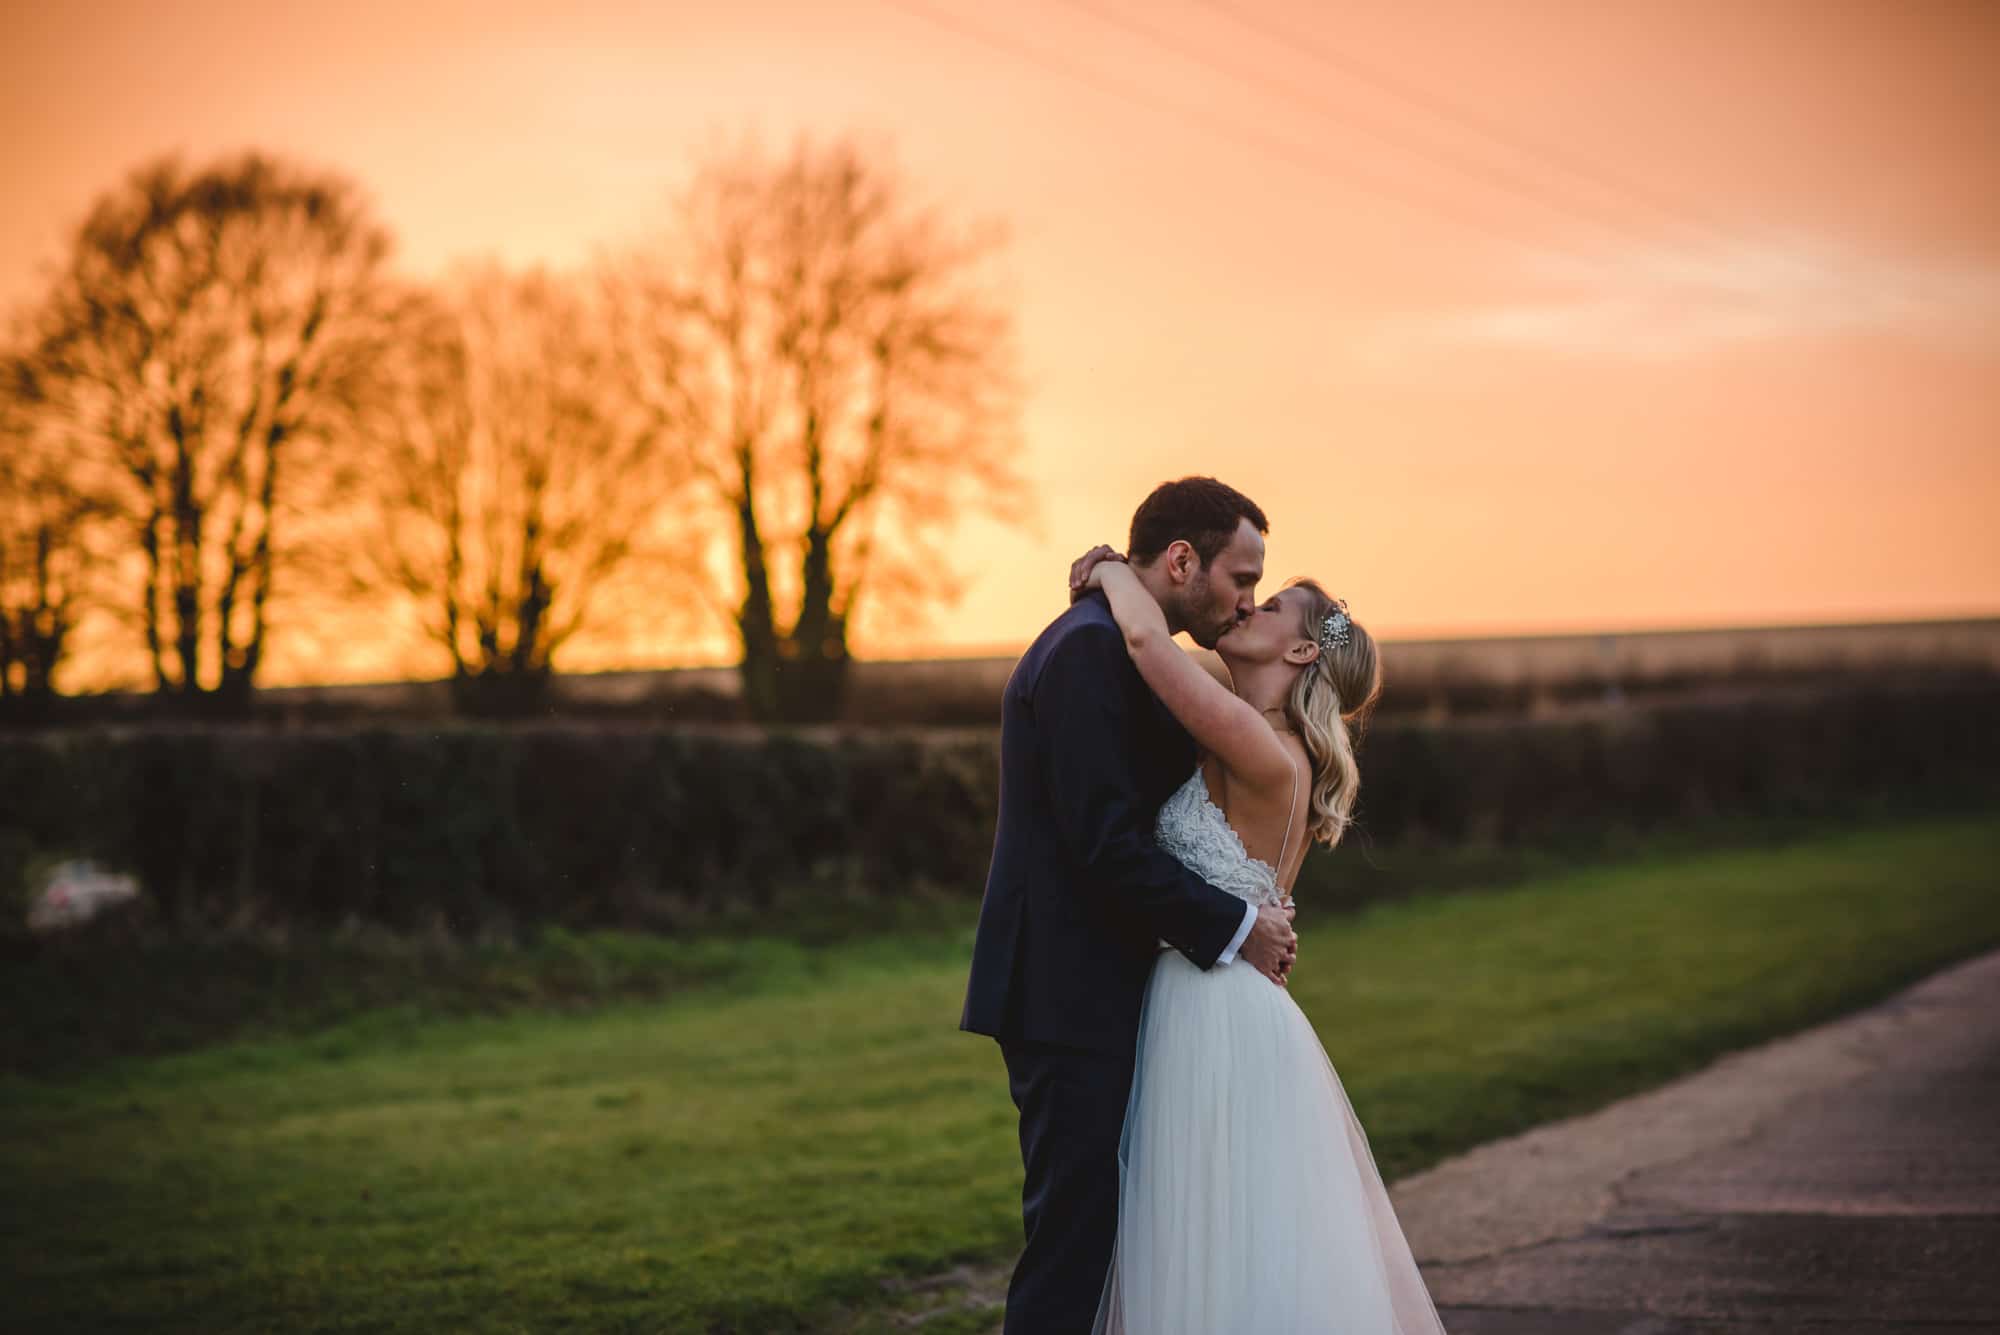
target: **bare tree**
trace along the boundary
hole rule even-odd
[[[670,507],[684,475],[637,424],[588,293],[543,271],[515,275],[490,266],[463,271],[447,292],[412,303],[403,325],[401,370],[373,438],[374,463],[365,502],[376,510],[377,530],[359,566],[362,588],[394,591],[412,601],[428,639],[449,654],[458,703],[472,713],[519,713],[541,700],[558,651],[581,631],[604,628],[669,558],[673,529]]]
[[[136,557],[127,573],[122,611],[142,636],[157,691],[186,703],[245,709],[267,643],[274,592],[305,550],[300,524],[340,482],[342,430],[369,395],[382,346],[382,276],[391,241],[346,180],[250,153],[191,172],[173,157],[146,164],[99,201],[75,235],[68,260],[42,312],[36,358],[46,374],[46,403],[76,446],[75,470],[124,519]]]
[[[66,464],[67,443],[45,409],[43,377],[29,357],[14,353],[0,358],[0,701],[11,715],[42,717],[53,707],[55,673],[94,591],[92,541],[106,512],[104,504]]]
[[[685,455],[717,517],[732,530],[738,602],[730,610],[741,642],[744,695],[757,718],[826,719],[838,708],[848,655],[848,635],[866,595],[882,607],[920,607],[954,591],[935,541],[969,503],[1003,519],[1019,516],[1025,492],[1013,464],[1017,398],[1011,320],[987,289],[987,266],[999,239],[991,227],[951,227],[936,211],[915,207],[896,173],[851,143],[820,147],[804,142],[778,160],[751,149],[710,155],[695,171],[663,237],[608,263],[606,274],[626,369],[658,435]]]

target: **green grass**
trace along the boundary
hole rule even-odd
[[[128,931],[129,925],[91,923],[80,940],[63,939],[0,968],[0,1007],[31,1022],[0,1028],[0,1073],[52,1078],[74,1075],[126,1057],[162,1055],[231,1039],[300,1036],[365,1015],[380,1024],[389,1010],[412,1022],[539,1010],[573,1013],[616,1001],[655,1000],[725,987],[739,993],[810,982],[858,957],[935,963],[962,930],[971,911],[963,901],[905,900],[864,904],[842,922],[824,906],[815,918],[786,913],[777,937],[769,920],[711,921],[682,937],[541,927],[521,941],[398,937],[374,928],[323,935],[298,930],[186,937]]]
[[[924,894],[907,887],[868,896],[799,889],[774,904],[705,911],[661,935],[530,926],[521,936],[400,935],[361,923],[335,932],[283,926],[203,933],[165,932],[144,904],[39,944],[17,933],[0,934],[0,1011],[29,1021],[0,1027],[0,1075],[66,1076],[122,1058],[180,1051],[228,1039],[308,1034],[352,1018],[394,1008],[413,1021],[543,1009],[571,1013],[615,1001],[661,1000],[706,987],[758,992],[786,979],[813,978],[862,950],[914,960],[955,958],[977,908],[962,895]],[[1298,892],[1316,922],[1371,905],[1458,890],[1489,890],[1562,874],[1580,863],[1630,862],[1797,844],[1851,823],[1878,825],[1939,811],[1873,810],[1838,821],[1824,812],[1796,819],[1706,820],[1697,825],[1642,832],[1612,828],[1562,844],[1376,847],[1365,837],[1351,838],[1335,856],[1308,859]]]
[[[542,1009],[442,1018],[408,1006],[371,1009],[315,1031],[232,1041],[165,1056],[118,1058],[0,1084],[0,1218],[10,1239],[3,1275],[11,1328],[40,1331],[787,1331],[842,1326],[885,1302],[883,1283],[965,1261],[1005,1261],[1020,1240],[1014,1115],[994,1045],[956,1032],[968,931],[809,946],[778,941],[702,946],[730,963],[708,975],[691,967],[671,996],[566,1013]],[[1554,871],[1512,888],[1400,900],[1336,918],[1305,907],[1296,997],[1314,1020],[1391,1178],[1470,1145],[1655,1084],[1725,1051],[1855,1007],[1954,959],[2000,944],[2000,821],[1962,818],[1899,821],[1783,846],[1651,857]]]

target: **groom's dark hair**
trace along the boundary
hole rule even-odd
[[[1144,565],[1154,560],[1175,540],[1185,540],[1193,547],[1204,570],[1232,540],[1242,520],[1248,518],[1259,534],[1268,534],[1269,526],[1263,511],[1246,496],[1213,477],[1192,476],[1161,484],[1140,504],[1133,516],[1126,555],[1132,563]]]

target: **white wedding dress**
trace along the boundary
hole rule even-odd
[[[1121,1192],[1116,1244],[1094,1329],[1104,1335],[1289,1335],[1442,1335],[1443,1330],[1347,1096],[1308,1019],[1285,990],[1242,961],[1205,972],[1169,947],[1158,954],[1143,1003],[1133,1080],[1120,1149]],[[1249,856],[1197,770],[1158,813],[1158,844],[1204,878],[1252,903],[1277,903],[1280,895],[1273,867]]]

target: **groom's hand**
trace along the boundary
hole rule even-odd
[[[1238,958],[1245,960],[1280,986],[1286,986],[1289,972],[1296,958],[1297,938],[1291,925],[1296,909],[1288,904],[1282,907],[1268,905],[1261,907],[1249,934],[1238,951]]]

